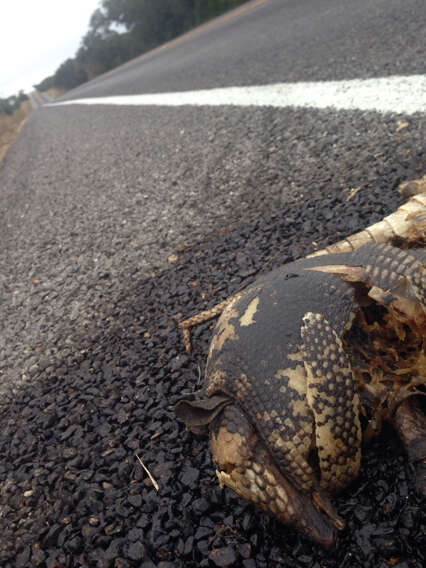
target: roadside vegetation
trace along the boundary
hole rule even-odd
[[[67,89],[66,89],[62,87],[52,87],[44,91],[44,93],[50,100],[54,100],[66,93]]]
[[[31,109],[30,101],[24,98],[19,104],[11,113],[1,112],[0,115],[0,165],[4,157],[9,146],[13,141],[24,123]],[[0,99],[0,104],[3,99]]]
[[[242,4],[248,0],[101,0],[99,8],[95,10],[91,17],[88,31],[82,39],[80,47],[74,57],[63,62],[52,76],[46,78],[34,87],[43,92],[52,87],[71,89],[99,75],[180,35],[206,21]]]
[[[0,115],[7,115],[9,116],[14,114],[20,107],[22,102],[28,100],[28,96],[21,90],[18,94],[10,96],[6,98],[0,98]]]

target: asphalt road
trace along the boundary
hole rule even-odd
[[[128,64],[106,76],[98,78],[68,94],[64,99],[125,94],[165,92],[195,89],[266,84],[281,82],[336,80],[424,73],[425,24],[424,3],[420,0],[410,0],[403,2],[396,0],[362,0],[355,2],[348,0],[254,0],[220,19]]]
[[[171,293],[175,303],[157,316],[173,328],[176,318],[189,315],[188,289],[199,290],[194,282],[204,281],[209,294],[200,293],[190,306],[193,312],[216,302],[232,282],[232,270],[262,265],[272,248],[291,236],[291,249],[282,252],[282,261],[298,257],[376,221],[403,201],[396,190],[400,182],[425,174],[424,145],[426,131],[424,114],[387,113],[289,108],[190,107],[73,106],[43,107],[33,112],[0,167],[0,389],[10,395],[2,403],[42,398],[36,386],[70,377],[83,367],[92,369],[93,359],[120,347],[120,362],[140,355],[135,345],[156,331],[141,323],[155,301],[145,294],[163,280],[176,282]],[[418,0],[290,0],[269,0],[249,3],[238,10],[67,94],[62,100],[123,94],[134,94],[303,81],[315,81],[423,74],[426,46],[424,1]],[[19,466],[14,449],[0,471],[3,483],[17,496],[21,490]],[[228,271],[229,283],[211,285],[208,280],[218,266]],[[33,506],[46,512],[45,524],[58,515],[42,499]],[[167,349],[171,359],[185,357],[178,339]],[[190,277],[179,262],[182,257],[189,264],[203,254]],[[12,430],[22,433],[26,428],[16,409]],[[0,524],[10,531],[11,521],[3,509]],[[245,252],[236,252],[228,234],[239,244],[244,240]],[[2,451],[9,447],[10,430],[5,429]],[[19,524],[21,546],[26,522]],[[267,243],[259,237],[260,233],[271,235]],[[9,497],[4,484],[3,507]],[[138,311],[123,318],[133,305]],[[24,383],[24,390],[9,392]]]

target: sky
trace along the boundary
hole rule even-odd
[[[0,99],[18,93],[21,89],[27,92],[32,91],[32,85],[53,74],[63,61],[74,56],[79,47],[81,39],[87,32],[91,15],[100,4],[100,0],[1,0],[0,37]]]

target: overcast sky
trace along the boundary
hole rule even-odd
[[[100,4],[100,0],[1,0],[0,35],[0,97],[6,97],[16,93],[22,89],[27,92],[32,90],[32,85],[53,74],[60,64],[66,59],[74,56],[79,47],[80,41],[87,31],[91,14]]]

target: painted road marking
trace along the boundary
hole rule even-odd
[[[95,98],[85,98],[59,102],[43,106],[78,105],[102,105],[141,106],[145,105],[176,106],[190,105],[195,106],[221,106],[226,105],[245,106],[298,107],[325,109],[330,108],[342,110],[358,110],[408,114],[426,111],[426,75],[414,75],[412,76],[399,76],[371,79],[361,79],[338,81],[282,83],[260,86],[218,88],[205,90],[122,96],[111,96]]]

